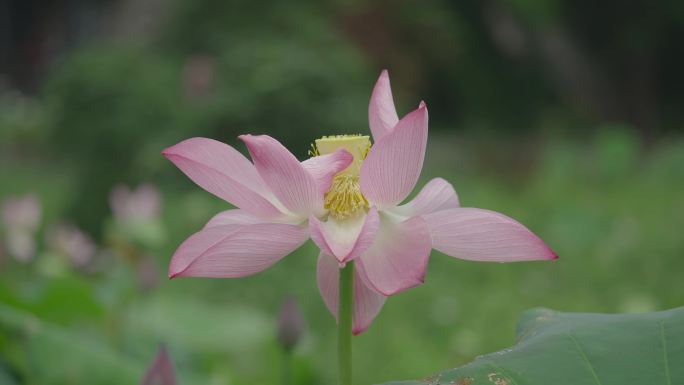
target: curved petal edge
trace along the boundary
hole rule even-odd
[[[422,170],[427,141],[428,125],[428,109],[424,106],[413,111],[400,120],[392,132],[384,136],[372,147],[363,163],[360,173],[360,186],[363,193],[370,203],[377,205],[381,209],[386,209],[395,206],[406,198],[414,188]]]
[[[434,178],[424,186],[416,197],[404,205],[391,209],[392,212],[403,216],[410,217],[427,214],[445,209],[458,208],[460,204],[459,199],[452,185],[442,178]]]
[[[330,154],[315,156],[306,160],[301,163],[305,170],[307,170],[313,177],[318,185],[319,193],[323,196],[330,188],[334,176],[348,167],[353,162],[353,155],[344,149],[341,148]]]
[[[387,70],[382,70],[372,92],[369,105],[369,124],[373,137],[376,142],[385,135],[391,132],[399,120],[394,103],[389,76]]]
[[[380,230],[373,245],[357,260],[356,266],[361,276],[368,285],[378,292],[386,296],[394,295],[423,283],[432,246],[428,227],[423,217],[414,217],[404,221],[396,223],[383,217]]]
[[[185,276],[216,278],[233,278],[251,275],[266,269],[302,245],[308,238],[308,232],[306,228],[297,225],[272,223],[260,223],[242,226],[228,225],[205,228],[194,234],[182,243],[173,255],[169,268],[169,278]]]
[[[430,213],[424,216],[429,226],[434,249],[450,256],[467,260],[501,262],[508,262],[557,259],[558,257],[540,238],[520,223],[502,214],[488,210],[473,208],[457,208]]]
[[[323,208],[323,197],[319,192],[319,187],[314,178],[302,165],[293,154],[275,139],[267,135],[242,135],[238,136],[247,146],[253,160],[258,173],[275,196],[288,210],[299,217],[306,218],[312,213],[319,214]]]
[[[255,215],[265,218],[281,217],[282,213],[271,199],[272,195],[257,172],[253,164],[240,153],[229,145],[212,139],[196,137],[188,139],[164,150],[162,154],[175,165],[194,182],[207,191],[238,207],[246,210]]]
[[[324,252],[335,257],[341,263],[353,260],[357,258],[370,247],[374,241],[380,225],[380,221],[377,209],[373,207],[369,211],[364,217],[338,222],[331,218],[324,222],[319,221],[315,216],[311,216],[309,222],[311,237],[315,244]]]

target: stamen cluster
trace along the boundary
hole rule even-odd
[[[367,200],[362,193],[359,182],[359,174],[361,166],[371,146],[369,136],[359,135],[330,135],[316,140],[310,153],[313,157],[332,153],[340,148],[347,150],[354,158],[353,162],[344,170],[338,173],[333,179],[330,187],[324,198],[324,207],[329,213],[331,217],[337,220],[344,220],[359,214],[367,209],[369,205]]]
[[[329,211],[329,214],[337,220],[341,220],[349,218],[357,214],[361,210],[368,208],[368,202],[361,192],[358,175],[350,175],[341,173],[334,177],[329,191],[325,194],[324,203],[324,208]]]

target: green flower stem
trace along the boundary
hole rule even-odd
[[[281,385],[292,385],[292,354],[291,349],[283,349],[282,362]]]
[[[339,282],[338,321],[338,353],[339,385],[352,385],[352,321],[353,303],[354,269],[353,262],[348,262],[344,268],[340,269]]]

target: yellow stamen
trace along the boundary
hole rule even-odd
[[[368,208],[368,202],[361,192],[359,181],[359,175],[362,164],[371,146],[370,139],[368,136],[356,135],[337,135],[335,136],[327,136],[316,140],[311,154],[322,155],[333,153],[339,148],[343,148],[349,152],[353,157],[352,163],[344,170],[340,172],[334,177],[329,190],[325,195],[324,202],[324,206],[335,219],[341,220],[349,218]]]
[[[324,202],[324,206],[335,219],[341,220],[349,218],[368,207],[368,202],[361,192],[358,174],[357,176],[340,173],[333,178],[330,189],[325,195]]]
[[[312,148],[308,150],[308,155],[311,157],[319,156],[321,155],[318,150],[315,144],[313,143],[311,143],[310,147]]]

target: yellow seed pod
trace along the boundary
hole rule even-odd
[[[325,155],[335,152],[337,149],[342,148],[346,150],[355,158],[350,166],[342,172],[351,175],[359,175],[361,165],[367,154],[371,146],[370,140],[369,136],[355,135],[337,135],[335,136],[328,136],[315,140],[315,148],[318,155]]]
[[[355,135],[338,135],[324,137],[315,141],[313,148],[312,155],[324,155],[332,153],[341,148],[349,152],[353,157],[352,163],[344,170],[340,172],[334,177],[330,188],[325,195],[324,202],[324,206],[329,212],[332,217],[338,220],[350,218],[368,207],[368,202],[361,192],[359,181],[359,175],[361,166],[371,146],[370,140],[369,136]]]

